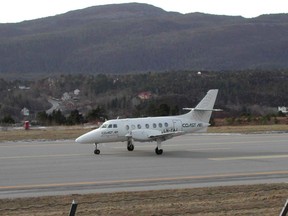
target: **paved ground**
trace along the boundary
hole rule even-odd
[[[73,140],[57,141],[5,142],[0,142],[0,198],[80,193],[123,191],[178,188],[259,183],[288,182],[287,162],[288,158],[288,134],[256,134],[242,135],[238,134],[212,135],[187,135],[175,138],[163,143],[164,153],[159,156],[154,153],[155,143],[135,143],[135,152],[128,152],[124,143],[107,144],[101,147],[101,155],[93,155],[94,146],[77,144]]]

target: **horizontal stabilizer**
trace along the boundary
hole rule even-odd
[[[197,108],[183,108],[183,110],[187,110],[192,111],[190,110],[197,111],[224,111],[221,109],[211,109]]]

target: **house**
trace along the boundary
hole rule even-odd
[[[29,116],[30,112],[25,106],[21,111],[21,114],[25,116]]]
[[[146,100],[151,98],[152,97],[152,93],[148,91],[144,91],[146,92],[142,92],[138,94],[138,97],[142,100]]]
[[[278,107],[278,112],[281,112],[285,114],[288,113],[288,111],[287,107],[281,106],[283,107]]]

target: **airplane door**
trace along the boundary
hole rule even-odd
[[[182,121],[180,120],[173,120],[173,129],[176,131],[182,131]]]

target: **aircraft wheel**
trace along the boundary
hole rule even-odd
[[[94,152],[94,154],[98,154],[96,155],[100,154],[100,150],[99,149],[95,149]]]
[[[155,152],[157,155],[161,155],[163,153],[163,149],[158,149],[158,146],[155,150]]]
[[[134,149],[134,145],[132,144],[128,145],[127,146],[127,150],[129,151],[133,151]]]

